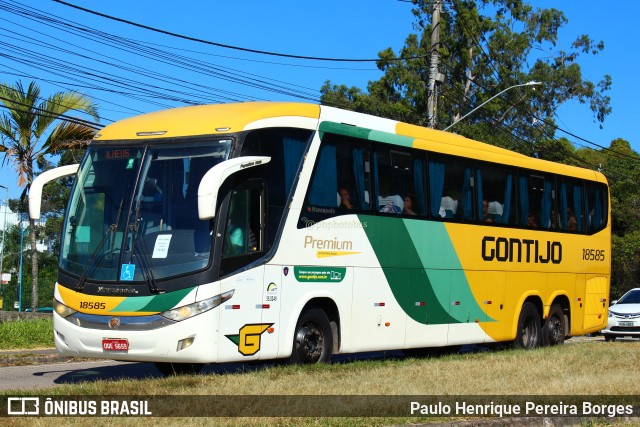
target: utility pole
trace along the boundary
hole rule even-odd
[[[428,127],[435,128],[437,115],[437,93],[436,82],[443,82],[443,76],[439,71],[439,55],[440,33],[440,15],[442,11],[442,0],[435,0],[433,6],[431,33],[430,63],[428,89],[428,106],[427,117]]]

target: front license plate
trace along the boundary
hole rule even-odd
[[[635,322],[619,322],[619,326],[622,327],[633,327],[635,326]]]
[[[128,339],[102,339],[102,345],[103,351],[128,351],[129,347]]]

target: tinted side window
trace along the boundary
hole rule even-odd
[[[518,185],[519,225],[525,227],[543,229],[551,229],[557,216],[554,207],[554,180],[552,175],[545,174],[538,172],[529,172],[523,170],[518,178]]]
[[[586,189],[586,204],[585,209],[587,232],[589,233],[593,233],[605,227],[607,223],[608,209],[608,204],[607,189],[605,185],[592,182],[587,182],[585,187]]]
[[[565,231],[576,232],[583,232],[584,228],[583,201],[584,203],[583,190],[583,185],[581,181],[565,177],[558,177],[558,229]]]
[[[516,212],[515,179],[516,173],[515,169],[488,163],[479,163],[476,172],[476,182],[478,206],[479,206],[478,218],[481,222],[489,224],[495,224],[514,225],[517,219]]]
[[[336,215],[370,211],[372,198],[370,189],[371,185],[371,165],[368,144],[364,141],[327,133],[323,138],[322,144],[316,161],[299,227],[308,226],[309,221],[316,222],[325,218]]]
[[[375,199],[377,203],[375,208],[378,212],[414,216],[425,215],[424,178],[424,161],[418,156],[414,156],[409,152],[394,147],[378,146],[374,154],[374,169]]]
[[[470,161],[462,158],[433,154],[428,158],[428,168],[429,194],[428,207],[431,217],[436,219],[463,220],[468,221],[474,219],[473,204],[474,181],[472,165]]]

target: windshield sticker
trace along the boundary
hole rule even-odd
[[[295,277],[298,282],[331,282],[338,283],[343,280],[346,272],[346,268],[330,267],[294,267],[294,271]]]
[[[122,264],[121,269],[120,280],[123,281],[133,281],[135,269],[135,265],[133,264]]]
[[[170,233],[165,235],[161,235],[157,236],[154,246],[153,251],[152,258],[167,258],[169,246],[172,236]]]

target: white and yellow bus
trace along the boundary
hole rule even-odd
[[[55,296],[54,331],[56,347],[63,355],[156,362],[162,371],[192,371],[207,363],[283,359],[304,363],[326,362],[335,354],[378,350],[440,348],[465,344],[513,341],[524,349],[562,343],[566,337],[598,331],[606,325],[610,276],[611,237],[609,193],[605,177],[598,172],[535,159],[453,134],[330,107],[296,103],[247,103],[177,108],[126,119],[103,128],[90,145],[82,163],[42,173],[30,188],[30,215],[39,218],[42,185],[53,178],[77,174],[65,218]]]

